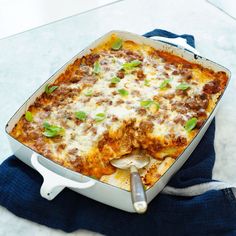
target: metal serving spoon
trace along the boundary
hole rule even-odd
[[[121,169],[130,169],[130,178],[131,194],[132,198],[133,206],[137,213],[144,213],[147,209],[147,203],[146,194],[144,190],[142,182],[139,174],[138,169],[142,168],[148,165],[150,161],[150,157],[147,155],[142,153],[138,154],[134,153],[136,154],[130,154],[123,157],[119,159],[112,159],[110,163],[115,167]]]

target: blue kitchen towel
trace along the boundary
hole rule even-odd
[[[23,218],[54,228],[70,232],[80,229],[87,229],[107,235],[158,235],[162,236],[185,235],[236,235],[236,202],[235,197],[231,188],[226,188],[219,190],[212,189],[208,191],[205,190],[202,194],[182,194],[178,195],[178,191],[187,190],[192,188],[199,189],[212,183],[212,170],[215,158],[214,145],[213,147],[215,128],[214,120],[199,144],[188,160],[178,173],[173,177],[166,189],[174,194],[159,194],[149,205],[148,211],[142,215],[135,214],[122,211],[97,202],[76,193],[68,189],[63,190],[54,200],[48,201],[42,198],[39,193],[42,182],[42,178],[37,172],[20,161],[16,157],[12,156],[5,160],[0,167],[0,204],[16,215]],[[178,35],[162,30],[154,30],[144,36],[150,37],[156,35],[167,37],[182,37],[187,39],[188,43],[194,46],[194,38],[190,35]]]

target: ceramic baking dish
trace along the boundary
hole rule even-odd
[[[106,34],[94,42],[88,47],[79,53],[68,62],[44,83],[19,109],[10,119],[6,126],[6,132],[9,138],[10,144],[15,156],[28,165],[36,170],[42,175],[44,180],[40,192],[43,197],[49,200],[51,200],[66,187],[85,196],[108,205],[130,212],[135,212],[132,203],[129,191],[110,185],[100,181],[70,170],[61,166],[39,154],[15,139],[10,134],[12,129],[31,104],[33,104],[36,98],[44,92],[45,85],[52,82],[63,72],[64,72],[68,65],[72,63],[78,58],[90,53],[90,49],[94,48],[98,45],[106,41],[112,34],[116,34],[120,38],[124,40],[131,40],[139,44],[143,43],[149,45],[154,48],[159,50],[166,51],[181,57],[187,60],[201,65],[214,71],[224,71],[230,79],[230,71],[224,67],[198,55],[196,50],[188,46],[184,49],[183,47],[176,47],[168,43],[181,44],[183,39],[167,39],[159,37],[154,40],[162,40],[160,41],[155,41],[132,33],[120,31],[113,31]],[[181,167],[193,151],[203,136],[215,115],[220,103],[222,95],[211,114],[196,136],[184,151],[160,179],[150,188],[146,192],[148,203],[161,191],[171,178]],[[168,41],[166,43],[162,41]]]

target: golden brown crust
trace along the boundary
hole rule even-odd
[[[114,173],[115,168],[110,165],[110,160],[130,153],[135,149],[144,149],[156,159],[163,160],[170,156],[174,160],[187,146],[208,117],[225,88],[228,78],[224,72],[215,72],[166,52],[156,50],[146,45],[139,45],[131,41],[124,41],[121,49],[115,51],[111,48],[116,39],[115,35],[104,44],[94,49],[90,54],[78,59],[61,74],[48,88],[57,87],[52,93],[45,92],[35,100],[34,104],[29,107],[28,111],[32,113],[34,120],[30,123],[23,115],[10,134],[21,142],[43,155],[60,164],[75,171],[98,178]],[[43,124],[48,121],[64,129],[65,134],[47,138],[44,134],[46,128]],[[153,184],[161,175],[154,172],[155,168],[151,167],[144,180],[148,185]],[[186,131],[186,120],[196,117],[197,123],[190,131]],[[82,109],[86,110],[87,116],[83,121],[75,116],[76,111]],[[138,61],[138,65],[126,70],[122,64],[133,62]],[[103,113],[106,121],[96,121],[96,115]],[[104,109],[108,114],[102,112],[92,113],[95,110]],[[126,118],[120,118],[121,112],[127,112]],[[111,107],[118,110],[114,113],[110,112]],[[97,61],[100,67],[94,72]],[[116,82],[112,82],[111,77],[116,77]],[[180,85],[188,87],[178,89]],[[128,91],[128,95],[120,94]],[[149,91],[154,94],[148,96]],[[82,150],[85,146],[90,148]],[[142,99],[145,95],[148,99]]]

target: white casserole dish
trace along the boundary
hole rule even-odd
[[[224,71],[230,79],[230,71],[224,67],[200,56],[198,56],[196,51],[193,53],[189,51],[191,48],[188,47],[188,50],[174,46],[163,42],[157,41],[127,32],[119,31],[111,31],[94,42],[88,47],[75,56],[60,69],[39,88],[19,109],[12,117],[6,125],[6,132],[8,135],[11,147],[15,156],[28,165],[36,169],[44,178],[40,193],[46,199],[51,200],[66,187],[67,187],[85,196],[111,206],[130,212],[135,212],[131,199],[130,192],[125,190],[102,182],[72,171],[61,166],[39,154],[34,152],[33,150],[13,138],[10,134],[11,131],[23,114],[27,111],[29,106],[34,103],[35,99],[43,93],[46,84],[51,83],[63,72],[64,72],[68,65],[72,63],[78,58],[90,53],[90,49],[94,48],[98,45],[105,41],[114,33],[120,38],[124,40],[128,39],[138,43],[143,43],[160,50],[170,52],[187,60],[201,65],[214,71]],[[162,190],[169,180],[181,167],[193,151],[201,139],[215,115],[222,97],[218,101],[215,108],[199,132],[181,155],[177,159],[174,163],[166,172],[151,188],[146,191],[147,199],[148,203]],[[157,38],[162,41],[173,42],[171,39]]]

